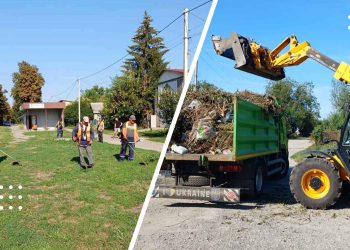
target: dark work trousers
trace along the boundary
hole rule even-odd
[[[57,130],[57,138],[62,138],[63,136],[63,130],[59,130],[61,129]]]
[[[135,147],[134,138],[132,137],[133,138],[129,138],[126,140],[121,140],[121,144],[120,159],[123,160],[124,160],[126,156],[127,148],[129,148],[129,154],[128,158],[131,162],[134,158],[134,153]]]
[[[80,163],[81,167],[93,166],[93,154],[91,145],[79,145],[78,148],[79,149]],[[88,164],[86,163],[84,157],[84,155],[85,153],[88,159]]]
[[[99,142],[103,143],[103,131],[98,131],[98,138]]]

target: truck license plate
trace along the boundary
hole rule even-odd
[[[186,199],[201,200],[216,202],[232,203],[236,203],[240,202],[240,189],[234,188],[228,188],[194,187],[171,186],[156,186],[152,197],[161,198]]]

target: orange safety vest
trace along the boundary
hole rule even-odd
[[[83,125],[79,124],[77,135],[79,143],[81,142],[82,130],[82,126]],[[89,142],[91,142],[90,133],[90,125],[89,123],[86,129],[87,142],[91,143]]]
[[[138,140],[137,125],[136,123],[135,123],[131,125],[128,120],[128,122],[125,123],[122,128],[122,134],[124,139],[128,138],[127,137],[127,129],[133,129],[134,141],[135,142],[139,141]]]

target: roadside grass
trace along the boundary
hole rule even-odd
[[[12,136],[10,127],[0,127],[0,149],[2,149],[12,140]]]
[[[10,158],[0,162],[0,185],[5,186],[0,192],[5,198],[0,201],[0,205],[5,207],[0,213],[0,249],[127,249],[130,240],[151,179],[159,156],[158,152],[139,149],[136,151],[142,160],[149,161],[147,166],[142,167],[137,159],[133,162],[117,162],[114,157],[120,149],[117,145],[94,143],[93,148],[95,165],[92,170],[81,170],[78,164],[78,152],[76,147],[70,140],[64,141],[55,141],[56,132],[42,131],[44,132],[31,132],[27,134],[34,136],[31,140],[16,144],[7,144],[5,148],[7,152],[20,160],[23,166],[12,166]],[[0,142],[8,141],[11,137],[10,130],[0,127]],[[9,194],[15,195],[15,199],[9,200]],[[17,189],[19,184],[23,186],[22,190]],[[19,211],[17,206],[22,206],[23,210]],[[18,199],[18,195],[22,195],[23,199]],[[15,209],[9,210],[10,204]],[[13,189],[9,189],[9,185],[13,185]]]
[[[333,148],[337,147],[336,143],[331,143],[327,144],[321,144],[323,145],[317,144],[319,145],[313,144],[304,150],[298,152],[291,156],[291,158],[295,160],[295,161],[299,163],[300,162],[304,160],[306,155],[305,153],[306,151],[319,150],[325,150],[329,148]]]
[[[143,130],[143,129],[139,127],[139,130],[142,130],[138,132],[140,137],[144,137],[146,139],[150,141],[164,143],[166,136],[168,132],[168,129],[161,129]],[[113,129],[105,129],[104,132],[104,134],[111,135],[113,135],[114,132]],[[71,131],[73,130],[74,126],[66,126],[65,129]]]
[[[151,141],[164,143],[165,140],[168,132],[168,129],[156,129],[158,130],[154,130],[140,131],[139,134],[140,137],[145,137],[146,139]]]

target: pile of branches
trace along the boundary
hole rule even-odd
[[[226,92],[211,85],[207,86],[201,86],[196,89],[193,87],[189,89],[182,107],[181,112],[172,137],[172,143],[186,147],[190,153],[209,153],[214,154],[231,153],[233,142],[233,124],[232,120],[228,119],[227,114],[232,111],[234,95],[253,103],[261,107],[268,112],[277,114],[279,111],[273,98],[257,94],[247,91],[232,93]],[[203,126],[211,129],[207,131],[207,137],[198,140],[198,132]]]

